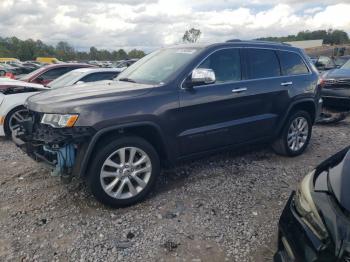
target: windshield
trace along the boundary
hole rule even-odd
[[[47,86],[51,88],[55,88],[62,87],[70,85],[72,85],[81,78],[78,76],[81,76],[85,74],[82,72],[77,71],[73,70],[59,77],[48,84]]]
[[[177,48],[163,49],[156,51],[148,55],[132,65],[122,72],[117,78],[117,80],[122,81],[126,81],[149,84],[164,84],[168,78],[174,74],[178,70],[196,56],[200,48],[182,48]]]
[[[342,67],[341,65],[341,69],[350,69],[350,60],[348,60]]]

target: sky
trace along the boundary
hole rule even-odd
[[[161,47],[180,43],[185,31],[193,27],[202,30],[201,42],[218,42],[230,39],[251,39],[268,36],[283,36],[296,33],[303,30],[312,30],[333,28],[344,30],[350,34],[350,0],[338,1],[334,0],[209,0],[0,0],[0,37],[15,36],[21,39],[39,39],[49,44],[55,44],[60,41],[68,41],[76,50],[85,50],[92,46],[102,49],[115,50],[121,48],[129,50],[135,48],[150,51]]]

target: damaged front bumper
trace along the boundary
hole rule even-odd
[[[29,117],[23,121],[21,123],[18,128],[13,131],[12,138],[15,143],[19,147],[34,160],[46,164],[51,170],[53,176],[71,177],[74,173],[79,173],[80,163],[79,159],[82,158],[88,143],[95,132],[91,127],[54,128],[48,125],[42,124],[40,122],[42,114],[33,112],[30,112]]]

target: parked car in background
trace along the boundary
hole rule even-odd
[[[19,121],[25,119],[27,112],[23,105],[27,98],[32,95],[36,93],[48,89],[43,86],[39,84],[28,83],[21,81],[9,79],[0,79],[0,136],[6,136],[10,137],[13,129],[17,126]]]
[[[350,55],[346,55],[344,56],[340,56],[334,59],[335,64],[337,68],[339,68],[345,64],[349,59],[350,61]]]
[[[54,64],[45,66],[40,68],[21,78],[19,80],[31,83],[38,83],[44,85],[46,85],[57,78],[73,70],[80,68],[84,68],[93,67],[92,65],[86,64],[61,63],[59,64]]]
[[[0,65],[3,69],[4,68],[13,74],[15,78],[17,78],[21,76],[22,76],[22,70],[20,68],[4,63],[0,63]]]
[[[48,87],[53,88],[63,87],[78,84],[93,82],[104,80],[113,80],[123,70],[118,68],[79,68],[81,69],[76,69],[69,72],[54,80],[47,85]]]
[[[57,59],[58,58],[50,57],[37,57],[36,60],[36,62],[39,62],[45,64],[54,64],[61,63],[63,62]]]
[[[27,74],[37,69],[38,67],[31,65],[24,65],[23,63],[15,61],[9,61],[4,63],[13,67],[17,68],[18,74]]]
[[[320,71],[324,71],[333,69],[337,67],[336,63],[335,63],[334,59],[326,56],[319,56],[316,61],[315,64],[316,68]]]
[[[46,65],[46,64],[38,62],[39,61],[29,61],[31,60],[23,62],[25,64],[36,66],[39,68],[45,65]]]
[[[134,63],[138,61],[138,59],[127,59],[129,60],[125,60],[121,61],[118,63],[114,65],[112,65],[113,67],[118,68],[125,68],[130,66]]]
[[[15,75],[13,70],[8,69],[8,67],[4,66],[5,65],[0,64],[0,78],[3,77],[14,79],[15,79]]]
[[[98,83],[85,86],[71,86],[40,93],[29,98],[27,104],[29,117],[13,132],[13,140],[34,159],[43,161],[52,166],[53,174],[68,178],[74,174],[86,178],[89,187],[96,198],[103,203],[114,207],[130,205],[142,200],[151,191],[160,172],[160,167],[181,160],[226,149],[259,142],[271,142],[275,151],[280,154],[288,156],[296,156],[302,154],[307,147],[311,138],[312,128],[320,110],[320,94],[318,84],[318,73],[300,49],[283,44],[252,41],[235,41],[208,45],[188,45],[165,48],[154,52],[141,59],[122,72],[113,83]]]
[[[325,161],[318,166],[303,179],[296,192],[292,193],[282,214],[279,223],[278,250],[274,258],[274,262],[301,261],[305,262],[318,261],[350,261],[350,196],[349,192],[350,184],[350,155],[349,146],[347,148],[336,154]]]
[[[10,61],[15,61],[19,62],[19,59],[15,58],[6,58],[0,57],[0,63],[2,63]]]
[[[334,107],[340,107],[350,109],[350,59],[340,68],[327,71],[322,74],[322,96],[324,101],[324,105]]]

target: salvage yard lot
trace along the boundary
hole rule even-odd
[[[49,176],[46,170],[19,151],[10,141],[0,140],[0,261],[30,261],[35,259],[39,261],[67,260],[114,261],[270,261],[274,252],[278,218],[290,194],[302,177],[318,163],[349,144],[350,138],[350,120],[333,125],[323,126],[315,126],[310,145],[305,154],[295,158],[288,158],[275,155],[269,148],[263,147],[237,152],[227,152],[198,160],[180,164],[176,168],[164,171],[155,193],[144,202],[128,208],[120,209],[109,209],[96,202],[78,178],[68,185],[62,184],[59,179]]]

